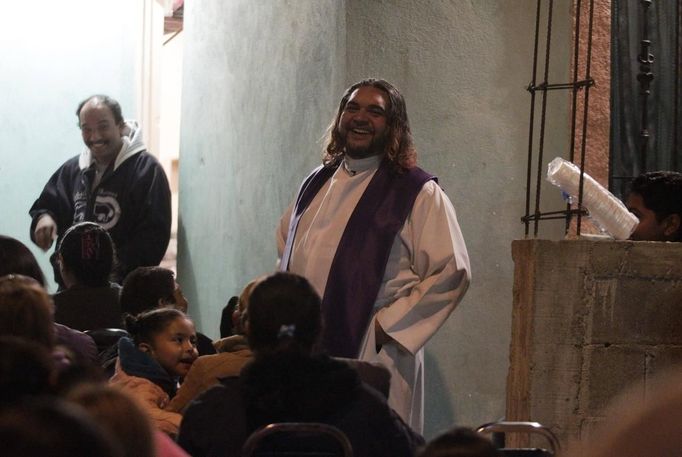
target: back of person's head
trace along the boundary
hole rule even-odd
[[[11,237],[0,235],[0,277],[10,274],[24,275],[33,278],[44,287],[46,286],[46,281],[43,273],[35,257],[29,249],[21,242]]]
[[[436,437],[431,441],[419,452],[418,457],[501,457],[502,455],[492,442],[482,435],[469,428],[463,427],[457,427]]]
[[[34,278],[12,274],[0,277],[0,336],[7,335],[20,337],[31,340],[51,349],[55,341],[55,331],[53,323],[53,307],[52,300],[44,289]]]
[[[53,379],[55,372],[54,362],[51,353],[43,346],[35,342],[26,339],[13,336],[0,336],[0,409],[18,403],[29,397],[51,394],[52,390]]]
[[[322,328],[321,311],[321,299],[309,282],[304,278],[293,273],[279,272],[267,277],[259,282],[254,288],[249,299],[246,322],[247,335],[250,347],[257,353],[288,351],[310,353],[318,340]]]
[[[248,311],[250,298],[252,293],[255,288],[264,278],[263,276],[250,280],[242,290],[238,298],[232,318],[234,331],[237,334],[243,335],[245,332],[243,319],[246,315]]]
[[[81,408],[56,399],[42,398],[34,401],[26,402],[19,406],[0,410],[0,439],[2,455],[28,457],[118,457],[122,455],[118,446],[101,427],[96,424]]]
[[[152,343],[155,336],[165,331],[168,326],[176,319],[189,319],[182,311],[172,308],[158,308],[152,310],[143,312],[135,316],[128,314],[124,315],[124,321],[126,329],[136,345],[147,343]]]
[[[98,224],[90,222],[82,222],[71,227],[66,231],[57,248],[57,254],[61,268],[72,275],[78,285],[93,287],[106,286],[112,273],[115,256],[114,244],[108,232]]]
[[[145,311],[151,310],[160,306],[160,300],[169,304],[174,303],[175,279],[172,270],[160,267],[138,267],[126,276],[123,282],[120,298],[120,304],[122,312],[135,315]]]
[[[662,222],[667,216],[676,215],[682,219],[682,173],[671,171],[654,171],[641,174],[630,183],[630,192],[641,196],[644,204],[647,208],[655,213],[658,222]],[[682,241],[682,223],[679,227],[674,236],[674,241]]]
[[[125,457],[154,457],[153,427],[145,412],[137,402],[123,391],[112,386],[104,384],[87,384],[79,387],[68,395],[68,399],[84,408],[97,424],[104,428],[122,446]]]

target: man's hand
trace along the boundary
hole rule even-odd
[[[53,218],[48,214],[44,214],[39,218],[34,231],[34,236],[35,242],[39,247],[45,251],[49,249],[53,241],[57,236],[57,225]]]

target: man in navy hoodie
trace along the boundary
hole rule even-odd
[[[79,155],[68,160],[54,173],[29,211],[32,220],[30,235],[35,244],[47,252],[55,239],[59,239],[71,225],[84,221],[91,221],[99,224],[109,232],[116,246],[119,266],[113,279],[118,282],[137,266],[157,266],[164,256],[170,237],[171,213],[171,195],[167,178],[159,162],[147,152],[137,122],[124,121],[119,103],[106,95],[94,95],[81,102],[76,111],[82,136],[86,149]],[[59,281],[58,269],[55,269],[55,277]]]

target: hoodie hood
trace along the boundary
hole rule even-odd
[[[137,121],[131,120],[126,120],[122,139],[123,145],[114,162],[113,167],[114,171],[125,161],[139,152],[146,150],[146,147],[143,141],[142,131]],[[82,170],[89,168],[94,161],[91,151],[86,147],[81,153],[79,157],[79,168]]]
[[[311,357],[299,354],[284,354],[280,353],[267,356],[260,356],[242,370],[242,390],[250,425],[254,427],[273,422],[326,422],[343,413],[353,402],[361,385],[360,379],[356,372],[347,365],[323,355]]]

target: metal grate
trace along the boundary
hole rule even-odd
[[[580,235],[582,216],[587,213],[582,209],[587,126],[589,102],[589,90],[594,84],[590,71],[591,67],[594,0],[589,0],[587,45],[585,51],[585,68],[583,76],[578,74],[581,54],[580,44],[581,22],[583,0],[576,0],[575,7],[574,50],[573,74],[570,83],[552,83],[548,81],[551,52],[553,9],[554,0],[538,0],[536,10],[535,40],[533,55],[533,67],[531,81],[527,89],[531,93],[529,128],[526,194],[525,215],[520,219],[525,225],[525,237],[529,237],[531,221],[533,225],[533,236],[537,237],[540,220],[557,219],[565,219],[566,223],[565,230],[568,231],[573,216],[577,216],[577,235]],[[582,95],[583,99],[582,126],[582,137],[579,151],[580,157],[580,179],[577,209],[573,209],[569,203],[564,210],[545,212],[540,211],[540,199],[542,187],[543,162],[547,105],[549,92],[555,90],[570,90],[572,94],[570,144],[570,161],[574,163],[576,148],[576,130],[578,111],[578,97]],[[544,33],[545,55],[542,82],[537,83],[541,27],[543,14],[545,14],[546,29]],[[538,93],[541,95],[538,146],[534,148],[535,136],[535,114]],[[531,213],[532,185],[532,173],[534,160],[536,160],[536,170],[534,207]]]

